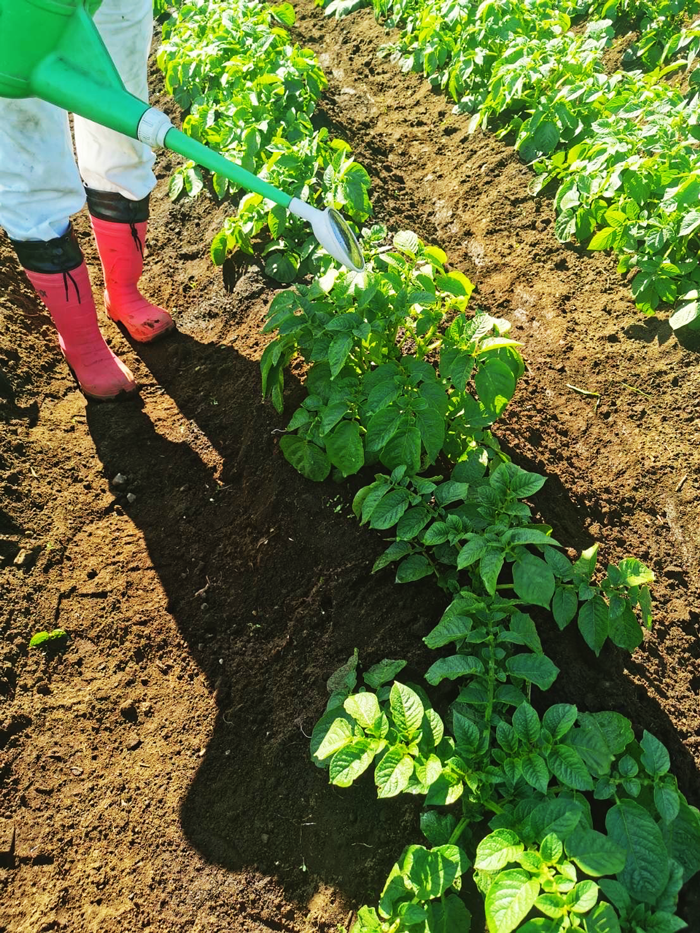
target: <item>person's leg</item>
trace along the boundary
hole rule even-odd
[[[61,349],[85,394],[97,398],[113,398],[136,387],[131,374],[108,348],[99,330],[88,274],[80,249],[70,227],[70,216],[83,206],[85,195],[75,163],[71,144],[67,114],[57,108],[34,99],[0,100],[0,226],[5,229],[29,279],[47,308],[57,329]]]
[[[134,339],[145,342],[158,338],[175,326],[167,311],[148,303],[137,288],[142,272],[147,229],[149,195],[156,183],[152,169],[154,157],[150,147],[81,118],[75,118],[76,145],[81,173],[86,184],[88,206],[105,277],[105,306],[109,316],[124,325]],[[153,29],[152,0],[105,0],[95,16],[95,22],[128,90],[143,100],[148,100],[147,65]]]

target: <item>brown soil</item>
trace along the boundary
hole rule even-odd
[[[373,896],[405,842],[418,840],[415,801],[376,802],[370,781],[350,791],[334,790],[309,762],[307,736],[325,701],[324,679],[358,647],[365,662],[407,656],[416,679],[428,664],[419,639],[438,618],[444,599],[430,584],[396,587],[390,573],[368,576],[382,542],[347,516],[352,489],[304,482],[280,456],[274,431],[286,421],[260,400],[258,361],[264,342],[259,331],[273,288],[253,263],[228,294],[208,257],[208,244],[226,211],[205,197],[175,206],[167,200],[168,158],[163,158],[153,204],[145,294],[175,311],[179,332],[153,347],[131,346],[110,323],[103,330],[143,384],[140,402],[86,406],[58,353],[52,328],[5,246],[0,246],[0,594],[2,613],[0,752],[0,931],[203,931],[329,933],[348,921],[356,904]],[[471,137],[442,96],[374,54],[386,35],[367,12],[337,25],[300,0],[297,36],[317,52],[332,84],[319,117],[350,142],[372,175],[377,218],[439,243],[478,286],[478,304],[512,319],[530,369],[497,433],[518,462],[550,477],[539,507],[559,539],[579,549],[599,539],[604,561],[633,553],[656,572],[656,625],[632,660],[611,652],[596,662],[575,635],[546,632],[546,649],[565,672],[555,693],[587,709],[616,708],[667,743],[684,793],[699,804],[700,719],[698,430],[695,418],[700,376],[696,352],[678,345],[663,318],[646,320],[635,310],[611,259],[556,243],[550,203],[527,196],[528,172],[506,146],[482,135]],[[47,657],[26,647],[33,632],[59,626],[72,635],[66,651]],[[85,216],[77,225],[97,286],[101,277]],[[698,891],[683,898],[686,917],[699,916]],[[567,383],[600,393],[600,406],[568,389]],[[290,376],[289,412],[301,390]],[[21,549],[29,553],[23,567],[13,563]],[[129,478],[126,487],[112,484],[118,472]]]

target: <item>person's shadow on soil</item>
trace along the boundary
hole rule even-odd
[[[390,570],[371,578],[368,571],[382,544],[335,508],[342,490],[330,482],[314,487],[283,461],[274,432],[286,423],[260,397],[259,365],[223,344],[204,344],[180,332],[162,344],[138,349],[143,360],[201,439],[202,457],[190,445],[165,439],[137,406],[122,406],[117,413],[89,405],[88,424],[108,477],[120,472],[142,477],[138,500],[128,512],[145,536],[149,554],[169,599],[169,609],[216,696],[218,711],[212,739],[180,812],[186,836],[207,859],[235,871],[251,865],[281,879],[293,897],[313,892],[313,875],[339,887],[359,902],[374,896],[405,842],[419,842],[415,799],[377,802],[370,781],[346,793],[328,786],[326,774],[315,769],[308,759],[308,735],[324,705],[320,683],[357,647],[364,648],[363,660],[370,664],[386,654],[412,659],[412,679],[419,680],[432,659],[419,643],[444,610],[444,597],[431,582],[397,588]],[[561,635],[549,620],[543,620],[547,651],[565,674],[547,700],[573,702],[585,710],[615,709],[659,736],[669,747],[676,772],[687,795],[698,785],[694,761],[659,704],[631,682],[624,671],[633,668],[625,654],[613,649],[597,660],[585,649],[573,625]],[[549,492],[567,539],[579,547],[592,543],[582,521],[586,511],[556,480]],[[298,381],[290,376],[289,413],[303,396]],[[218,465],[205,463],[208,443],[215,449]]]
[[[181,333],[139,352],[170,397],[163,402],[172,411],[172,398],[183,416],[184,442],[170,439],[179,429],[168,420],[169,437],[162,436],[139,403],[87,407],[87,423],[109,480],[119,472],[137,481],[137,500],[123,506],[144,535],[149,556],[168,597],[168,608],[216,697],[217,719],[211,740],[180,812],[187,839],[210,861],[235,871],[252,865],[281,880],[291,898],[307,902],[321,878],[360,902],[374,896],[407,839],[420,840],[414,799],[382,803],[369,783],[348,793],[329,786],[326,774],[310,762],[308,736],[324,708],[326,678],[359,647],[366,666],[386,656],[411,658],[414,680],[432,663],[420,640],[441,614],[442,596],[435,586],[397,588],[387,575],[370,577],[371,564],[384,545],[372,532],[362,532],[341,502],[341,489],[331,482],[318,486],[308,483],[283,460],[273,431],[285,422],[261,399],[259,366],[225,345],[205,344]],[[289,376],[291,396],[302,397],[298,381]],[[157,398],[149,400],[149,411],[158,412]]]

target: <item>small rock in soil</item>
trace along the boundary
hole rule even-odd
[[[267,834],[262,834],[261,837],[262,842],[265,844],[269,841],[269,835]]]
[[[130,492],[129,492],[126,497],[128,502],[131,504],[136,501],[136,495]]]
[[[13,561],[14,565],[18,567],[29,567],[33,564],[35,555],[36,549],[21,549]]]
[[[128,741],[125,746],[127,750],[132,751],[138,749],[141,744],[141,740],[137,737],[134,737]]]
[[[124,486],[128,481],[127,476],[119,472],[112,480],[112,484],[115,486]]]
[[[7,856],[11,854],[14,845],[15,831],[14,823],[10,820],[0,820],[0,856]]]

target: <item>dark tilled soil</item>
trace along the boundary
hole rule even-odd
[[[376,802],[370,781],[351,791],[334,790],[308,760],[308,735],[324,704],[324,680],[357,646],[368,665],[384,657],[408,657],[416,679],[429,663],[419,638],[436,622],[445,601],[432,585],[394,586],[390,573],[368,576],[382,542],[348,516],[353,488],[308,484],[284,462],[274,434],[286,421],[260,400],[258,361],[265,341],[259,332],[273,286],[252,263],[229,294],[208,258],[208,243],[227,211],[206,197],[176,206],[167,199],[168,156],[159,163],[143,292],[174,311],[179,333],[152,347],[133,346],[106,320],[104,334],[139,377],[142,399],[122,404],[86,405],[58,352],[51,325],[4,244],[0,248],[0,582],[2,648],[0,658],[0,928],[17,933],[48,931],[322,931],[348,924],[356,904],[374,895],[404,843],[418,839],[415,801]],[[598,539],[604,561],[634,554],[656,572],[656,625],[632,660],[614,651],[595,661],[574,634],[545,630],[547,650],[565,672],[553,693],[586,709],[617,709],[667,742],[683,791],[698,805],[700,647],[697,403],[700,359],[693,348],[679,346],[662,317],[646,320],[636,311],[611,259],[556,243],[550,203],[527,196],[528,172],[508,148],[488,136],[467,137],[465,123],[428,84],[375,56],[386,35],[367,12],[336,25],[302,0],[296,37],[317,52],[332,83],[318,118],[350,142],[372,175],[378,219],[437,241],[477,284],[477,303],[512,320],[530,369],[497,433],[519,464],[548,474],[538,507],[558,539],[579,549]],[[26,647],[32,633],[56,626],[72,635],[66,651],[47,657]],[[84,215],[77,225],[98,293],[101,274]],[[687,918],[699,916],[698,890],[683,903]],[[566,383],[600,393],[600,405],[568,389]],[[289,411],[300,394],[297,378],[289,376]]]

